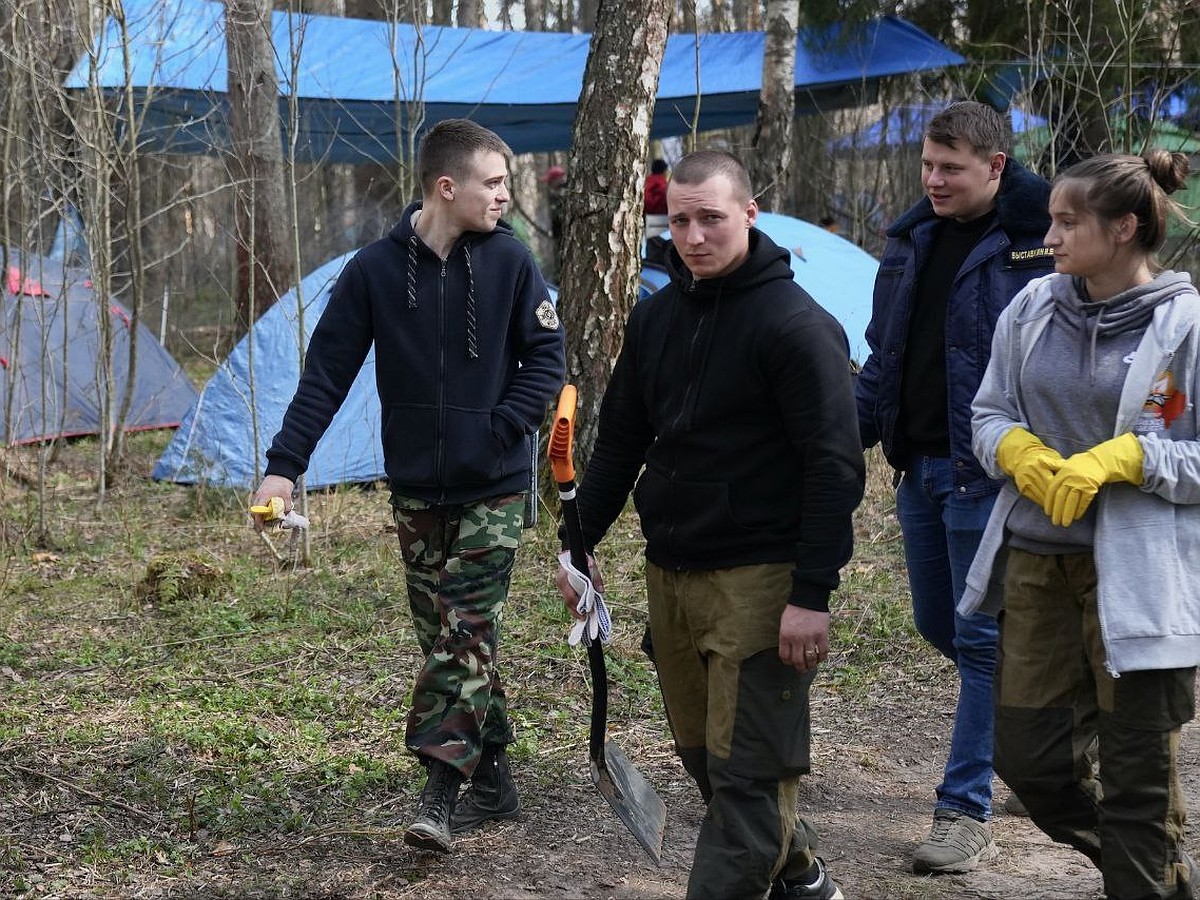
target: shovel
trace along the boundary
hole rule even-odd
[[[666,817],[665,804],[620,748],[606,737],[607,701],[607,675],[601,641],[594,637],[587,646],[593,694],[589,743],[590,770],[593,782],[617,815],[656,864],[661,865],[661,853]],[[576,499],[572,447],[577,395],[574,385],[566,385],[561,392],[548,449],[548,456],[558,489],[571,563],[581,573],[589,573],[587,554]]]

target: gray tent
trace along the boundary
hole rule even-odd
[[[129,383],[131,339],[135,333],[130,312],[114,301],[101,308],[86,274],[40,256],[24,256],[10,248],[1,291],[3,302],[0,323],[0,443],[15,444],[100,433],[104,393],[101,387],[109,376],[114,386],[114,415]],[[137,325],[132,404],[126,422],[126,430],[143,430],[176,426],[198,395],[185,373],[144,325]],[[101,320],[104,316],[112,330],[111,352],[102,357]]]

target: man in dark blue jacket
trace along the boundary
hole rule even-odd
[[[1007,117],[982,104],[964,100],[939,113],[927,127],[922,153],[922,182],[926,196],[892,224],[875,284],[873,317],[866,334],[870,353],[856,384],[858,415],[864,449],[879,443],[898,475],[897,510],[903,534],[916,626],[924,638],[958,666],[960,688],[950,748],[937,798],[931,832],[914,854],[913,867],[917,873],[964,872],[997,854],[990,832],[993,734],[992,684],[998,623],[984,613],[963,618],[954,611],[1000,484],[988,478],[971,451],[971,404],[990,357],[992,334],[1000,312],[1030,279],[1053,272],[1053,254],[1041,241],[1048,228],[1049,184],[1008,156],[1012,135]]]
[[[468,120],[444,120],[425,135],[418,160],[423,199],[410,205],[388,237],[364,248],[345,266],[310,342],[300,383],[267,456],[266,475],[253,500],[262,507],[278,496],[290,510],[294,483],[347,393],[374,341],[385,465],[405,568],[408,598],[425,662],[415,681],[405,740],[429,771],[419,811],[404,840],[421,849],[448,852],[452,834],[492,819],[515,817],[520,809],[504,749],[513,739],[496,664],[496,624],[506,598],[523,519],[523,492],[530,489],[534,434],[562,383],[565,369],[562,327],[533,258],[502,219],[510,148],[495,134]],[[458,788],[468,777],[473,782],[456,810]]]
[[[587,546],[598,543],[624,507],[631,490],[646,540],[647,594],[655,663],[678,754],[707,804],[687,891],[689,900],[761,900],[770,889],[772,898],[835,900],[843,895],[816,855],[817,833],[796,811],[799,777],[809,769],[809,687],[829,651],[829,600],[853,546],[852,513],[863,495],[864,467],[854,416],[847,341],[839,324],[795,283],[786,252],[753,226],[758,212],[745,168],[735,157],[720,151],[699,151],[681,160],[666,191],[672,242],[667,259],[673,283],[635,306],[626,326],[625,339],[602,403],[595,446],[577,497]],[[572,610],[578,598],[560,572],[559,586]]]

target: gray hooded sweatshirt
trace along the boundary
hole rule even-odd
[[[1200,378],[1200,299],[1186,274],[1162,272],[1134,297],[1125,295],[1093,324],[1141,319],[1129,333],[1145,326],[1133,352],[1121,359],[1128,366],[1103,440],[1133,431],[1144,451],[1143,484],[1105,484],[1096,498],[1092,543],[1098,578],[1098,615],[1111,673],[1200,665],[1200,482],[1200,425],[1193,397]],[[1070,276],[1055,273],[1031,282],[1001,314],[994,336],[991,360],[973,404],[973,450],[991,476],[1006,479],[969,575],[959,611],[965,614],[999,609],[1009,517],[1021,495],[996,462],[996,447],[1014,426],[1030,429],[1030,412],[1022,383],[1034,349],[1067,292],[1075,292]],[[1086,381],[1092,377],[1086,353],[1076,377]],[[1088,341],[1099,335],[1084,328]]]

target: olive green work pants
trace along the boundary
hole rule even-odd
[[[646,574],[654,659],[678,754],[708,804],[697,842],[687,893],[689,900],[761,900],[776,877],[796,878],[812,865],[818,841],[814,828],[796,813],[799,776],[809,771],[809,690],[814,673],[801,674],[778,656],[779,621],[791,590],[792,564],[767,564],[708,571],[670,571],[647,562]]]
[[[1107,900],[1141,900],[1145,898],[1190,898],[1189,871],[1182,845],[1186,808],[1177,769],[1180,726],[1194,716],[1195,668],[1123,672],[1118,678],[1108,672],[1097,609],[1097,579],[1092,553],[1043,555],[1009,549],[995,689],[997,698],[995,770],[1027,806],[1033,822],[1052,839],[1076,847],[1102,871]],[[1098,738],[1099,782],[1094,778],[1087,748]]]

